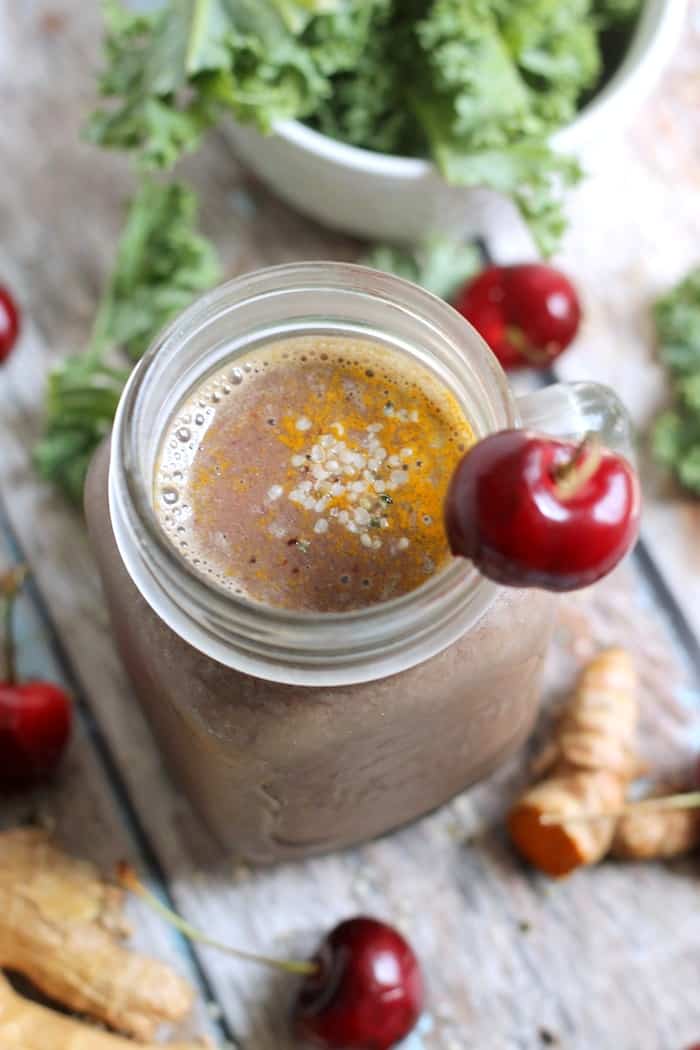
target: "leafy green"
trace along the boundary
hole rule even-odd
[[[577,163],[552,151],[547,140],[552,131],[573,116],[577,98],[595,79],[600,69],[594,30],[582,17],[589,0],[539,0],[525,5],[503,0],[433,0],[427,17],[417,23],[416,32],[422,52],[423,74],[412,92],[412,107],[424,130],[433,157],[449,182],[471,186],[486,186],[512,197],[530,226],[541,251],[547,256],[556,248],[565,224],[561,207],[564,190],[581,176]]]
[[[415,152],[407,144],[412,133],[416,134],[415,123],[404,103],[404,83],[397,73],[397,56],[402,46],[402,39],[390,0],[375,1],[355,11],[347,10],[332,18],[318,19],[306,35],[320,64],[331,76],[331,90],[310,119],[315,127],[325,134],[357,146],[389,153]]]
[[[602,62],[598,41],[598,26],[591,16],[589,0],[537,0],[533,3],[504,4],[500,21],[501,31],[521,77],[528,86],[528,101],[534,118],[541,121],[545,130],[551,130],[572,120],[575,116],[579,99],[600,78]]]
[[[385,245],[378,245],[362,259],[363,264],[391,273],[417,284],[443,299],[451,301],[464,283],[476,274],[481,267],[481,255],[473,243],[457,241],[445,238],[435,238],[413,248]]]
[[[148,169],[170,168],[182,152],[197,148],[203,131],[227,111],[268,131],[281,118],[310,116],[330,94],[329,75],[356,62],[365,43],[352,19],[363,19],[374,3],[383,4],[386,0],[241,0],[171,0],[151,14],[129,15],[116,0],[106,0],[107,34],[105,44],[107,67],[100,80],[100,91],[107,101],[92,117],[86,132],[91,142],[107,147],[138,151],[141,164]]]
[[[680,377],[700,373],[700,266],[688,274],[683,281],[656,302],[654,309],[654,316],[660,347],[660,355],[663,362],[667,365],[673,376]]]
[[[121,350],[133,361],[140,357],[154,336],[199,293],[215,283],[220,271],[211,245],[196,232],[197,204],[192,191],[179,183],[162,184],[146,179],[133,200],[119,244],[113,273],[96,318],[88,351],[66,358],[49,377],[46,432],[35,452],[35,461],[42,476],[58,484],[74,502],[80,500],[84,480],[92,453],[110,429],[121,392],[130,370],[110,364]]]
[[[655,303],[654,315],[659,345],[659,356],[668,369],[671,377],[674,405],[656,419],[652,432],[652,450],[657,461],[671,470],[685,488],[700,496],[700,265],[679,284]]]
[[[120,347],[133,359],[138,359],[148,346],[153,336],[174,316],[187,306],[198,293],[217,282],[219,267],[212,244],[196,233],[197,202],[193,191],[178,182],[165,185],[146,179],[132,204],[117,252],[115,268],[104,298],[100,321],[100,338],[105,333],[110,344]]]
[[[576,164],[553,153],[547,143],[552,132],[572,119],[579,104],[601,78],[600,30],[612,22],[632,17],[642,0],[419,0],[171,0],[151,15],[129,15],[113,0],[108,0],[107,68],[100,82],[106,101],[89,124],[89,138],[102,145],[136,151],[145,168],[170,167],[182,152],[196,147],[205,128],[229,113],[268,132],[280,118],[304,119],[324,133],[360,147],[403,155],[431,154],[450,183],[488,187],[513,196],[545,254],[553,251],[564,227],[560,204],[565,188],[581,176]]]
[[[195,31],[196,24],[189,3],[179,0],[167,5],[167,14],[131,14],[116,0],[103,0],[106,29],[104,48],[107,67],[99,82],[101,95],[116,101],[114,105],[98,109],[87,124],[86,137],[94,144],[128,150],[141,150],[141,163],[147,169],[170,168],[182,152],[197,149],[202,133],[215,119],[214,106],[200,93],[184,94],[190,78],[215,61],[225,62],[225,51],[217,51],[217,38],[207,35],[208,48]]]
[[[554,152],[544,140],[525,140],[508,147],[497,147],[466,153],[459,149],[448,137],[441,137],[441,129],[437,118],[429,122],[433,153],[438,165],[450,182],[463,185],[485,186],[511,196],[528,222],[539,247],[544,255],[549,256],[556,248],[566,225],[563,210],[563,192],[566,187],[577,182],[582,173],[577,160]]]
[[[594,5],[594,12],[598,18],[599,22],[605,25],[628,21],[637,15],[640,7],[639,0],[595,0]]]
[[[35,463],[41,476],[57,485],[77,505],[81,500],[84,482],[92,455],[102,440],[109,432],[122,390],[129,374],[128,370],[111,369],[89,355],[78,355],[67,358],[49,376],[47,407],[47,422],[44,436],[34,450]]]

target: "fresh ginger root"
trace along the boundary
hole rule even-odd
[[[15,993],[9,983],[0,975],[0,1049],[5,1050],[197,1050],[193,1044],[164,1047],[150,1043],[136,1042],[106,1032],[42,1006]]]
[[[629,654],[616,647],[599,654],[583,671],[576,690],[557,726],[552,740],[541,757],[538,772],[546,777],[522,795],[508,815],[508,828],[516,849],[537,868],[554,877],[566,876],[580,866],[596,864],[610,849],[616,829],[615,818],[545,825],[539,820],[543,816],[574,817],[579,814],[616,812],[624,805],[629,783],[638,774],[639,762],[634,750],[638,719],[635,671]]]
[[[101,879],[94,865],[66,855],[52,844],[46,832],[40,829],[16,829],[0,834],[0,967],[21,973],[46,995],[75,1012],[84,1013],[121,1032],[147,1042],[153,1038],[160,1023],[179,1021],[190,1011],[193,993],[186,981],[165,964],[139,956],[125,948],[121,942],[128,933],[121,911],[122,892]],[[82,1042],[77,1028],[75,1042],[46,1039],[42,1042],[26,1040],[18,1020],[18,1041],[10,1043],[0,1022],[0,1046],[49,1050],[102,1047],[97,1034],[90,1030],[90,1038]],[[113,1044],[104,1042],[105,1050]]]

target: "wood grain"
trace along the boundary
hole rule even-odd
[[[308,952],[331,922],[362,910],[394,921],[409,934],[425,964],[429,982],[429,1009],[411,1050],[538,1050],[550,1036],[569,1050],[674,1050],[700,1037],[700,1007],[696,978],[700,920],[694,863],[628,868],[610,863],[557,885],[535,876],[514,859],[500,827],[503,810],[526,774],[522,757],[488,783],[411,828],[348,853],[263,872],[237,868],[219,854],[189,807],[164,774],[160,757],[116,658],[83,523],[33,474],[29,451],[40,429],[45,374],[54,357],[84,344],[101,282],[109,264],[131,178],[123,161],[77,143],[80,123],[92,100],[100,28],[96,7],[55,0],[51,4],[27,0],[21,6],[0,3],[0,143],[6,176],[0,187],[0,273],[22,299],[28,323],[19,351],[0,377],[0,491],[10,522],[32,566],[72,674],[110,749],[127,792],[179,906],[189,919],[240,946],[271,952]],[[591,321],[580,347],[561,366],[567,376],[605,376],[623,391],[641,423],[653,408],[661,380],[640,317],[647,290],[672,280],[697,247],[697,211],[691,216],[690,190],[680,192],[679,247],[661,239],[663,184],[673,164],[638,127],[621,146],[626,166],[595,176],[574,204],[574,226],[564,255],[572,270],[583,274]],[[570,686],[581,663],[600,646],[623,643],[636,654],[641,677],[645,749],[654,763],[676,765],[689,757],[697,735],[697,701],[687,661],[647,586],[630,562],[601,586],[564,602],[546,676],[545,705],[555,704]],[[215,233],[229,275],[267,263],[306,257],[353,258],[354,243],[329,235],[293,214],[247,178],[215,134],[199,159],[184,165],[204,195],[204,226]],[[80,729],[59,785],[40,799],[69,845],[107,864],[135,846],[86,729]],[[242,1050],[291,1050],[285,1015],[294,985],[201,948],[199,956]],[[690,617],[696,606],[684,596],[695,525],[689,505],[674,495],[668,506],[651,498],[651,516],[669,513],[660,536],[667,540],[664,570]],[[689,121],[694,99],[684,97],[700,63],[700,47],[693,36],[670,81],[676,109]],[[140,944],[165,958],[179,957],[169,934],[135,904]],[[26,624],[24,660],[48,651],[39,623]],[[1,811],[8,824],[26,813],[22,802]],[[622,201],[636,178],[638,210]],[[632,276],[642,267],[642,287],[633,292]],[[61,678],[60,667],[41,664],[52,677]],[[649,183],[654,206],[643,204]]]

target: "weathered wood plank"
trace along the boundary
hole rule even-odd
[[[43,382],[51,356],[83,344],[99,285],[111,255],[128,178],[122,162],[75,144],[81,114],[89,105],[99,30],[95,9],[76,12],[68,0],[54,0],[52,11],[66,20],[46,24],[43,6],[31,0],[11,15],[0,10],[0,47],[11,60],[0,66],[0,97],[16,100],[0,129],[0,147],[14,178],[2,191],[2,274],[20,293],[30,320],[22,348],[0,378],[0,487],[68,656],[108,741],[180,906],[190,919],[240,945],[272,951],[307,951],[333,920],[361,910],[388,917],[406,929],[425,962],[430,984],[430,1005],[423,1033],[413,1042],[430,1050],[463,1050],[467,1046],[537,1050],[547,1030],[572,1050],[677,1047],[700,1035],[700,1004],[696,996],[695,953],[700,930],[692,865],[627,869],[609,864],[556,887],[519,867],[498,827],[507,800],[524,774],[521,760],[497,778],[412,828],[349,853],[265,872],[232,871],[170,783],[114,653],[82,521],[34,478],[28,452],[38,431]],[[677,764],[689,751],[692,707],[697,703],[683,659],[631,565],[600,587],[566,602],[548,670],[546,700],[553,700],[572,682],[576,668],[599,644],[626,643],[639,655],[646,746],[656,762]],[[353,245],[315,229],[245,180],[222,143],[214,138],[197,165],[187,162],[205,196],[205,223],[219,235],[228,273],[290,258],[352,255]],[[289,984],[202,949],[201,958],[244,1050],[288,1050],[284,1005],[292,990]],[[37,166],[34,142],[41,141],[45,163]]]
[[[120,806],[97,753],[90,729],[77,705],[75,727],[67,756],[56,778],[50,785],[18,796],[3,798],[0,808],[0,829],[27,823],[39,823],[51,830],[68,851],[93,861],[108,875],[114,872],[119,860],[128,859],[141,865],[148,877],[148,865],[129,826],[128,816]],[[134,899],[127,901],[126,911],[133,928],[132,944],[136,950],[167,962],[186,977],[200,993],[192,1017],[168,1034],[183,1042],[197,1035],[215,1032],[202,995],[197,973],[180,937],[174,934],[152,913]],[[16,614],[18,668],[23,679],[42,679],[55,682],[70,690],[61,666],[52,649],[52,639],[31,597],[25,594],[18,600]],[[0,522],[0,568],[15,562],[17,552],[9,542]],[[162,887],[150,877],[150,885],[159,893]]]
[[[585,874],[556,889],[518,869],[497,830],[490,830],[522,769],[517,762],[500,778],[411,829],[351,853],[263,873],[233,872],[217,855],[183,800],[171,789],[113,652],[81,521],[34,479],[28,453],[36,428],[37,398],[46,361],[44,349],[30,323],[24,346],[5,373],[0,393],[0,433],[4,452],[2,484],[10,516],[26,548],[64,644],[116,756],[159,855],[172,878],[172,890],[185,914],[201,925],[225,932],[234,942],[272,950],[307,950],[330,921],[361,909],[392,918],[409,930],[431,974],[432,1030],[423,1036],[426,1047],[443,1049],[466,1034],[475,1045],[538,1046],[540,1024],[560,1033],[571,1047],[618,1046],[625,1033],[638,1030],[638,1046],[663,1046],[667,1032],[684,1039],[690,1035],[681,1024],[700,1025],[683,980],[696,927],[690,903],[695,890],[689,867],[628,872],[612,867]],[[665,759],[684,749],[683,720],[675,690],[684,673],[659,618],[626,569],[601,587],[566,603],[560,636],[553,650],[547,695],[557,694],[572,678],[575,665],[598,645],[621,642],[639,653],[649,740]],[[284,1048],[283,984],[203,950],[202,956],[241,1044],[251,1050]],[[611,974],[627,970],[636,992],[621,1005],[615,981],[599,989],[600,959]],[[655,1004],[654,993],[662,978],[680,987],[684,1016],[680,1018],[677,998]],[[683,934],[670,945],[660,935],[657,900]],[[525,917],[538,932],[525,938],[517,924]],[[479,835],[478,845],[464,848],[462,838]],[[552,991],[553,974],[570,974]],[[617,1010],[605,1006],[605,995],[614,995]]]

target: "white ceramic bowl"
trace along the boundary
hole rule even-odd
[[[273,135],[264,136],[249,126],[228,123],[227,130],[242,161],[268,186],[299,211],[336,230],[363,237],[393,240],[418,240],[432,233],[450,231],[465,235],[491,235],[499,227],[519,221],[513,204],[490,191],[449,186],[429,161],[383,154],[347,145],[318,133],[296,120],[279,122]],[[552,144],[585,160],[588,145],[616,133],[651,90],[678,41],[684,22],[686,0],[647,0],[624,61],[606,85],[579,114],[574,122],[555,135]]]

